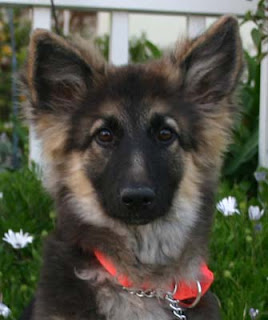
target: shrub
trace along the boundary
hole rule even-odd
[[[241,85],[240,97],[241,103],[241,114],[240,118],[236,123],[234,130],[234,140],[228,152],[224,167],[223,174],[224,176],[234,183],[238,181],[247,180],[251,185],[250,191],[253,192],[257,189],[253,178],[253,174],[257,167],[258,163],[258,146],[259,110],[260,84],[260,64],[266,53],[263,50],[263,44],[268,38],[268,31],[265,27],[265,1],[261,0],[258,5],[257,11],[254,13],[249,12],[246,14],[242,23],[253,22],[255,25],[251,32],[251,36],[257,53],[251,54],[245,50],[246,77]]]

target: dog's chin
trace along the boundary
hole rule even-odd
[[[141,225],[145,225],[150,223],[155,220],[155,219],[140,217],[124,218],[120,217],[119,219],[124,223],[127,225],[136,226]]]
[[[165,214],[151,215],[146,215],[132,214],[130,215],[121,215],[123,216],[115,215],[109,217],[111,217],[117,220],[118,220],[126,225],[134,226],[145,225],[149,224],[153,222],[163,216]]]

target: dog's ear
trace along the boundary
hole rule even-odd
[[[44,30],[36,30],[32,36],[30,44],[29,55],[26,74],[26,80],[31,101],[34,115],[40,112],[60,113],[68,111],[69,113],[84,98],[88,90],[93,85],[94,71],[95,73],[94,65],[90,65],[87,60],[82,49],[72,44],[60,37]]]
[[[176,49],[172,58],[174,63],[181,68],[184,94],[188,99],[201,104],[216,103],[220,101],[225,97],[232,93],[235,88],[241,72],[243,63],[242,54],[242,47],[239,32],[239,28],[237,20],[231,16],[224,16],[217,21],[202,35],[188,42],[183,46]]]
[[[67,138],[68,122],[73,113],[78,109],[82,102],[89,92],[104,73],[105,67],[105,62],[93,47],[85,46],[80,39],[78,44],[71,43],[54,34],[44,30],[36,30],[31,38],[28,58],[25,69],[21,75],[22,87],[27,98],[24,104],[23,109],[25,117],[32,125],[37,136],[42,142],[42,148],[46,155],[50,154],[53,160],[64,148],[64,144]]]

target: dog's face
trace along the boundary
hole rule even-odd
[[[164,215],[168,214],[175,192],[179,187],[183,171],[183,153],[195,148],[194,136],[195,126],[192,121],[197,119],[198,115],[194,112],[194,106],[184,101],[179,95],[178,85],[170,85],[163,76],[154,74],[140,66],[119,69],[108,73],[100,88],[91,91],[85,98],[82,104],[74,114],[69,133],[69,140],[67,144],[68,152],[78,150],[87,156],[84,165],[86,178],[91,182],[103,209],[108,216],[122,221],[127,224],[145,224]]]
[[[242,67],[242,52],[237,23],[233,17],[223,17],[199,38],[179,43],[173,53],[159,60],[142,65],[115,67],[107,65],[94,50],[70,43],[46,31],[36,31],[32,38],[26,75],[24,81],[27,86],[29,101],[27,115],[42,143],[42,151],[48,167],[47,172],[48,188],[56,199],[62,199],[73,206],[74,215],[90,224],[109,227],[115,232],[119,228],[140,226],[139,232],[143,233],[142,225],[151,226],[151,236],[147,229],[148,242],[143,238],[141,247],[152,248],[152,239],[162,240],[163,252],[168,253],[167,246],[177,242],[177,247],[183,246],[190,232],[198,234],[200,229],[207,235],[204,225],[209,225],[212,213],[211,202],[221,162],[221,156],[226,147],[235,109],[232,98]]]

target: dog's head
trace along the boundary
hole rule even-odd
[[[62,197],[75,208],[74,214],[87,223],[114,228],[116,222],[121,228],[134,226],[138,228],[155,225],[154,234],[158,237],[157,228],[169,223],[168,236],[201,226],[204,219],[209,221],[211,213],[203,208],[211,203],[211,195],[214,191],[223,152],[228,144],[228,137],[236,109],[232,100],[242,66],[242,52],[237,21],[232,17],[222,17],[206,33],[195,39],[178,43],[173,53],[161,59],[144,64],[116,67],[107,65],[95,51],[66,41],[57,36],[42,30],[36,31],[32,37],[25,80],[28,90],[29,102],[27,116],[41,141],[43,154],[47,168],[48,188],[57,199]],[[177,224],[182,230],[170,231]]]

